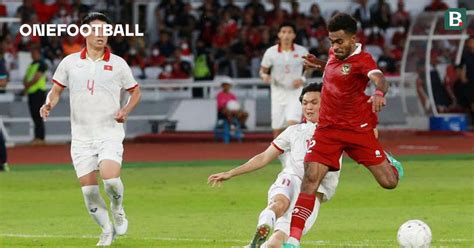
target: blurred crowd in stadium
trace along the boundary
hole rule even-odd
[[[265,7],[261,0],[250,0],[244,4],[237,4],[233,1],[203,0],[201,5],[182,0],[162,0],[155,8],[156,34],[147,34],[143,37],[111,37],[109,43],[114,53],[122,57],[135,69],[134,73],[141,79],[185,79],[206,80],[213,79],[215,75],[228,75],[234,78],[257,78],[261,59],[265,50],[276,42],[276,34],[281,23],[287,19],[295,22],[297,35],[296,43],[307,47],[311,53],[322,59],[326,59],[330,44],[327,38],[326,25],[327,21],[316,2],[304,13],[299,10],[299,1],[291,1],[291,12],[281,7],[281,0],[270,0],[271,8]],[[118,9],[114,0],[93,2],[60,0],[54,1],[24,0],[13,16],[21,18],[21,23],[4,24],[1,28],[2,49],[7,70],[14,69],[18,62],[16,55],[18,51],[27,51],[36,44],[40,45],[44,59],[53,72],[60,60],[66,55],[79,51],[84,43],[84,39],[80,35],[76,37],[22,37],[18,31],[21,24],[46,23],[79,24],[83,15],[92,10],[117,13],[110,15],[115,23],[132,23],[133,0],[123,1]],[[405,9],[403,0],[399,0],[396,9],[391,9],[390,5],[383,0],[372,1],[364,0],[355,0],[350,11],[359,22],[360,27],[357,37],[367,51],[373,55],[379,66],[386,75],[399,75],[401,62],[411,18],[409,10]],[[447,42],[439,42],[434,44],[432,55],[435,61],[447,61],[453,65],[448,68],[446,84],[438,95],[441,112],[456,111],[459,107],[454,88],[455,84],[462,76],[454,67],[455,50]],[[434,0],[425,7],[425,11],[440,11],[448,9],[448,5],[441,0]],[[427,112],[431,111],[426,99],[426,87],[420,83],[418,89],[421,101]],[[0,16],[7,16],[6,4],[0,4]],[[152,67],[155,73],[144,73]],[[420,72],[419,83],[424,77]],[[314,76],[320,76],[319,72],[315,72]],[[420,65],[424,58],[421,54]]]

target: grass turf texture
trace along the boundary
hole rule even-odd
[[[405,177],[396,190],[392,191],[382,189],[371,176],[369,171],[345,159],[337,192],[331,201],[323,204],[316,225],[303,239],[303,247],[348,247],[357,246],[380,247],[397,247],[396,234],[398,227],[407,219],[421,219],[429,224],[433,233],[432,247],[474,247],[474,171],[472,155],[420,156],[400,157],[405,167]],[[280,170],[280,165],[276,162],[257,172],[232,179],[219,188],[211,188],[205,183],[209,174],[229,169],[243,161],[209,161],[201,162],[133,163],[124,165],[122,178],[125,184],[125,207],[130,223],[128,235],[116,240],[112,245],[118,247],[228,247],[245,245],[252,237],[259,212],[266,206],[267,190]],[[12,173],[0,173],[0,247],[93,247],[97,241],[100,230],[86,212],[79,185],[70,165],[39,166],[13,166]]]

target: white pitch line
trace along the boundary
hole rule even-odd
[[[399,145],[398,147],[399,149],[412,150],[430,150],[430,151],[434,150],[438,150],[439,148],[439,146],[420,145],[419,145]]]
[[[320,240],[316,241],[304,240],[303,239],[302,244],[322,246],[359,247],[367,247],[369,246],[380,247],[381,243],[392,246],[396,244],[396,240],[370,240],[348,241],[338,241]],[[230,239],[220,240],[201,238],[184,238],[162,237],[128,237],[129,239],[148,240],[171,241],[178,241],[201,242],[205,242],[240,243],[244,244],[248,242],[248,240],[244,240]],[[4,233],[0,233],[0,237],[32,238],[50,238],[57,239],[68,238],[91,239],[95,239],[99,237],[96,235],[80,235],[76,236],[72,235],[60,235],[38,234],[22,234]],[[473,239],[465,239],[457,238],[455,239],[444,239],[436,240],[436,242],[444,243],[463,242],[473,242]]]

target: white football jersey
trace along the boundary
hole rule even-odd
[[[120,109],[120,98],[122,89],[130,90],[138,86],[127,63],[120,57],[113,54],[106,48],[104,56],[100,59],[94,61],[88,57],[86,49],[84,49],[80,52],[71,54],[62,60],[53,76],[53,82],[62,87],[68,87],[70,96],[70,106],[72,141],[89,141],[117,139],[122,141],[125,135],[123,124],[117,123],[114,117]]]
[[[313,135],[316,129],[317,124],[309,122],[290,126],[283,131],[278,137],[273,140],[272,144],[280,151],[285,153],[285,161],[283,162],[284,166],[282,172],[295,175],[302,179],[304,175],[304,159],[307,152],[308,148],[314,146],[316,141],[313,140]],[[327,177],[334,173],[338,178],[339,171],[334,172],[330,172],[325,176]]]
[[[267,68],[271,68],[272,88],[271,86],[272,101],[281,102],[286,102],[289,93],[290,94],[299,96],[302,88],[294,89],[292,84],[294,80],[302,78],[304,59],[301,57],[308,54],[307,49],[294,43],[291,51],[282,51],[279,44],[267,49],[262,59],[261,66]]]

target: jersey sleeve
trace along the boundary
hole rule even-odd
[[[270,68],[272,66],[273,62],[272,63],[271,53],[270,49],[267,49],[266,52],[265,52],[261,62],[261,66],[266,68]]]
[[[138,84],[133,76],[132,72],[130,68],[126,63],[121,71],[121,74],[122,72],[120,83],[121,83],[121,87],[126,90],[131,90],[139,86],[138,85]]]
[[[283,153],[290,150],[291,146],[291,140],[293,129],[294,128],[288,127],[279,135],[273,140],[271,144],[282,153]]]
[[[59,64],[52,78],[53,83],[58,85],[64,88],[69,86],[68,74],[67,69],[67,58],[64,58]]]
[[[378,68],[376,63],[370,54],[365,54],[365,56],[359,62],[361,65],[361,73],[369,77],[370,74],[374,72],[378,72],[382,73],[380,69]]]

